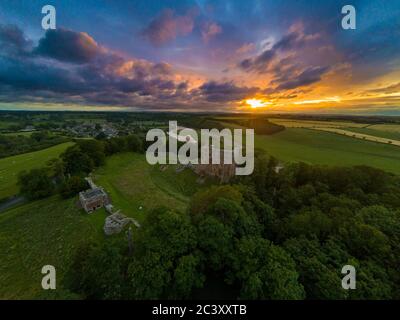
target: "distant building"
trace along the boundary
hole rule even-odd
[[[21,132],[25,132],[36,131],[35,127],[31,125],[26,126],[23,130],[22,128],[20,131]]]
[[[103,129],[102,127],[101,131],[108,139],[111,138],[118,136],[118,130],[113,128],[109,126],[103,126]]]
[[[100,208],[109,204],[109,199],[107,194],[102,188],[98,187],[95,187],[97,188],[87,190],[79,193],[79,196],[80,202],[82,206],[86,212],[90,213]]]
[[[279,174],[280,171],[284,169],[284,166],[281,164],[279,164],[275,166],[274,169],[275,173]]]

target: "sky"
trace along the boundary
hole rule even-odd
[[[0,109],[165,111],[292,112],[400,114],[400,1],[390,0],[168,0],[159,1],[149,0],[57,0],[1,0],[0,5]],[[56,30],[43,30],[41,23],[43,6],[49,4],[56,8]],[[356,10],[356,30],[342,29],[342,6],[352,4]]]

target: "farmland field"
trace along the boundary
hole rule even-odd
[[[0,160],[0,200],[14,195],[18,193],[17,179],[18,173],[24,170],[28,170],[44,166],[47,161],[60,155],[65,149],[74,144],[71,142],[64,143],[45,149],[38,151],[26,153],[1,159]]]
[[[274,123],[282,125],[288,128],[305,128],[314,130],[330,132],[347,136],[353,138],[367,140],[382,143],[386,143],[400,146],[400,124],[379,124],[357,123],[346,121],[328,121],[306,120],[297,120],[273,118],[269,120]]]
[[[327,128],[314,128],[310,130],[313,130],[329,132],[346,136],[353,138],[354,138],[375,142],[387,144],[391,144],[400,147],[400,141],[386,138],[380,136],[367,134],[363,133],[355,132],[354,129],[346,130],[339,128],[331,128],[325,127]]]
[[[288,128],[284,131],[273,135],[257,135],[255,139],[255,147],[263,149],[269,154],[274,156],[283,161],[301,161],[313,164],[340,166],[366,165],[371,166],[395,173],[400,175],[400,147],[356,139],[331,133],[300,128]]]
[[[383,124],[373,125],[366,123],[358,123],[347,121],[299,120],[275,118],[270,118],[269,121],[287,127],[284,131],[268,135],[255,134],[255,147],[264,150],[269,154],[285,162],[297,162],[301,161],[306,163],[336,166],[345,166],[366,165],[382,169],[393,173],[400,174],[400,124]],[[218,117],[217,119],[223,124],[225,119],[236,119],[232,117]]]
[[[29,137],[36,131],[22,131],[24,132],[19,131],[18,132],[4,133],[3,134],[3,135],[8,136],[24,136]]]
[[[399,131],[379,129],[374,129],[374,126],[368,126],[370,127],[358,128],[350,128],[346,130],[348,130],[357,133],[365,134],[383,138],[396,140],[400,140],[400,125],[399,127],[398,125]]]
[[[365,127],[369,125],[368,123],[356,123],[349,121],[330,121],[308,120],[297,120],[287,119],[273,118],[268,119],[274,123],[282,125],[289,128],[293,127],[294,128],[315,128],[319,127],[338,128],[360,128]]]

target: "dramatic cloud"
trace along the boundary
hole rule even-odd
[[[276,89],[279,90],[286,90],[304,86],[312,84],[321,80],[321,76],[329,70],[329,68],[327,67],[310,67],[303,71],[297,76],[294,77],[294,79],[290,79],[286,81],[280,83]]]
[[[11,25],[0,25],[0,39],[1,51],[7,52],[11,54],[16,54],[18,55],[24,53],[30,48],[31,42],[26,39],[23,33],[17,26]]]
[[[77,63],[85,63],[89,62],[97,56],[101,51],[101,49],[93,38],[86,33],[82,32],[76,32],[64,29],[47,30],[45,37],[40,40],[37,48],[35,49],[35,53],[62,61]]]
[[[150,25],[143,31],[143,35],[151,41],[154,45],[161,45],[173,40],[179,36],[184,36],[191,33],[194,27],[194,17],[196,13],[193,10],[185,15],[181,16],[176,15],[173,10],[167,9],[161,13],[158,17],[151,21]]]
[[[259,54],[253,57],[241,60],[238,65],[239,69],[249,73],[255,73],[259,75],[266,75],[269,79],[268,88],[264,90],[264,93],[271,94],[311,85],[322,80],[322,76],[332,69],[333,66],[340,63],[340,59],[335,54],[333,49],[328,50],[325,48],[331,48],[321,36],[319,33],[306,33],[303,23],[296,23],[290,28],[288,33],[283,36],[274,43],[267,42],[267,48]],[[332,65],[332,67],[325,67],[326,63]],[[293,97],[293,94],[288,95]]]
[[[396,83],[391,85],[379,88],[366,91],[368,92],[366,93],[382,93],[386,94],[399,93],[400,91],[400,82]]]
[[[56,102],[77,101],[87,103],[96,103],[100,101],[106,101],[110,104],[124,104],[131,105],[141,96],[150,96],[155,99],[172,97],[184,93],[185,86],[172,80],[174,76],[171,66],[166,63],[153,63],[145,60],[135,59],[127,59],[122,56],[100,47],[89,34],[60,29],[55,31],[47,31],[44,38],[40,39],[39,44],[29,55],[22,57],[15,57],[10,53],[4,52],[0,57],[0,87],[3,99],[12,92],[18,93],[21,98],[28,97],[45,97],[50,101]],[[27,43],[21,30],[8,28],[1,26],[1,40],[5,47],[13,47],[24,48]],[[41,59],[41,56],[49,57],[63,63],[54,63],[45,59]]]
[[[2,57],[0,60],[0,87],[3,94],[8,90],[21,90],[27,93],[31,92],[32,95],[41,94],[37,91],[49,91],[63,93],[76,94],[82,92],[79,81],[70,71],[54,67],[51,67],[36,63],[30,60],[23,61],[11,58]]]
[[[185,105],[189,102],[194,103],[205,109],[211,107],[210,103],[232,102],[240,100],[257,92],[257,88],[238,87],[232,82],[219,83],[212,81],[203,84],[196,88],[189,89],[188,81],[183,76],[176,73],[171,65],[165,62],[155,63],[141,59],[127,58],[106,48],[99,46],[94,39],[87,34],[63,29],[56,31],[48,31],[43,38],[39,40],[39,45],[24,57],[14,57],[10,54],[3,54],[0,58],[0,101],[40,101],[45,98],[46,102],[84,104],[130,106],[135,106],[166,109]],[[22,31],[18,29],[13,31],[19,37],[1,37],[8,47],[17,43],[19,47],[24,47],[25,43],[17,39],[25,39]],[[42,59],[43,55],[52,59]],[[60,48],[55,47],[58,42]]]
[[[204,97],[207,101],[216,102],[220,102],[239,101],[256,93],[259,89],[254,87],[250,88],[246,87],[239,87],[231,82],[218,83],[214,81],[209,82],[205,83],[199,88],[199,94]]]
[[[393,106],[399,91],[398,87],[400,40],[398,42],[400,5],[395,1],[387,1],[384,6],[376,6],[374,0],[354,0],[358,10],[368,15],[354,32],[340,29],[340,5],[334,1],[313,1],[310,11],[310,0],[296,0],[287,5],[279,2],[254,0],[242,1],[227,0],[217,1],[157,1],[144,5],[139,1],[118,1],[96,0],[96,6],[82,6],[78,0],[69,0],[67,5],[61,8],[63,18],[58,21],[57,30],[43,32],[39,20],[31,14],[37,9],[33,1],[25,1],[16,11],[14,1],[0,1],[0,102],[9,101],[16,103],[36,102],[40,105],[50,103],[69,105],[135,107],[142,109],[207,110],[236,110],[246,106],[242,100],[254,98],[268,101],[268,108],[286,108],[300,101],[329,101],[330,96],[343,98],[336,106],[357,103],[387,103]],[[275,13],[267,19],[267,12]],[[96,24],[89,18],[96,16]],[[296,108],[304,107],[299,103]]]
[[[255,71],[259,73],[263,73],[267,70],[269,66],[271,61],[275,58],[276,54],[276,50],[270,49],[272,50],[265,50],[263,53],[256,57],[252,59],[245,59],[241,61],[239,65],[243,70],[248,71]]]
[[[245,71],[250,72],[264,73],[268,71],[270,66],[274,59],[278,57],[280,53],[281,54],[285,54],[293,50],[298,50],[304,47],[306,44],[316,40],[320,37],[318,34],[305,34],[303,24],[296,24],[290,28],[289,33],[284,36],[269,49],[264,50],[262,53],[255,57],[242,60],[239,64],[239,67]]]

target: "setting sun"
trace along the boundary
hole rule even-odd
[[[251,108],[256,108],[263,107],[269,104],[271,104],[267,102],[259,99],[247,99],[246,102]]]

